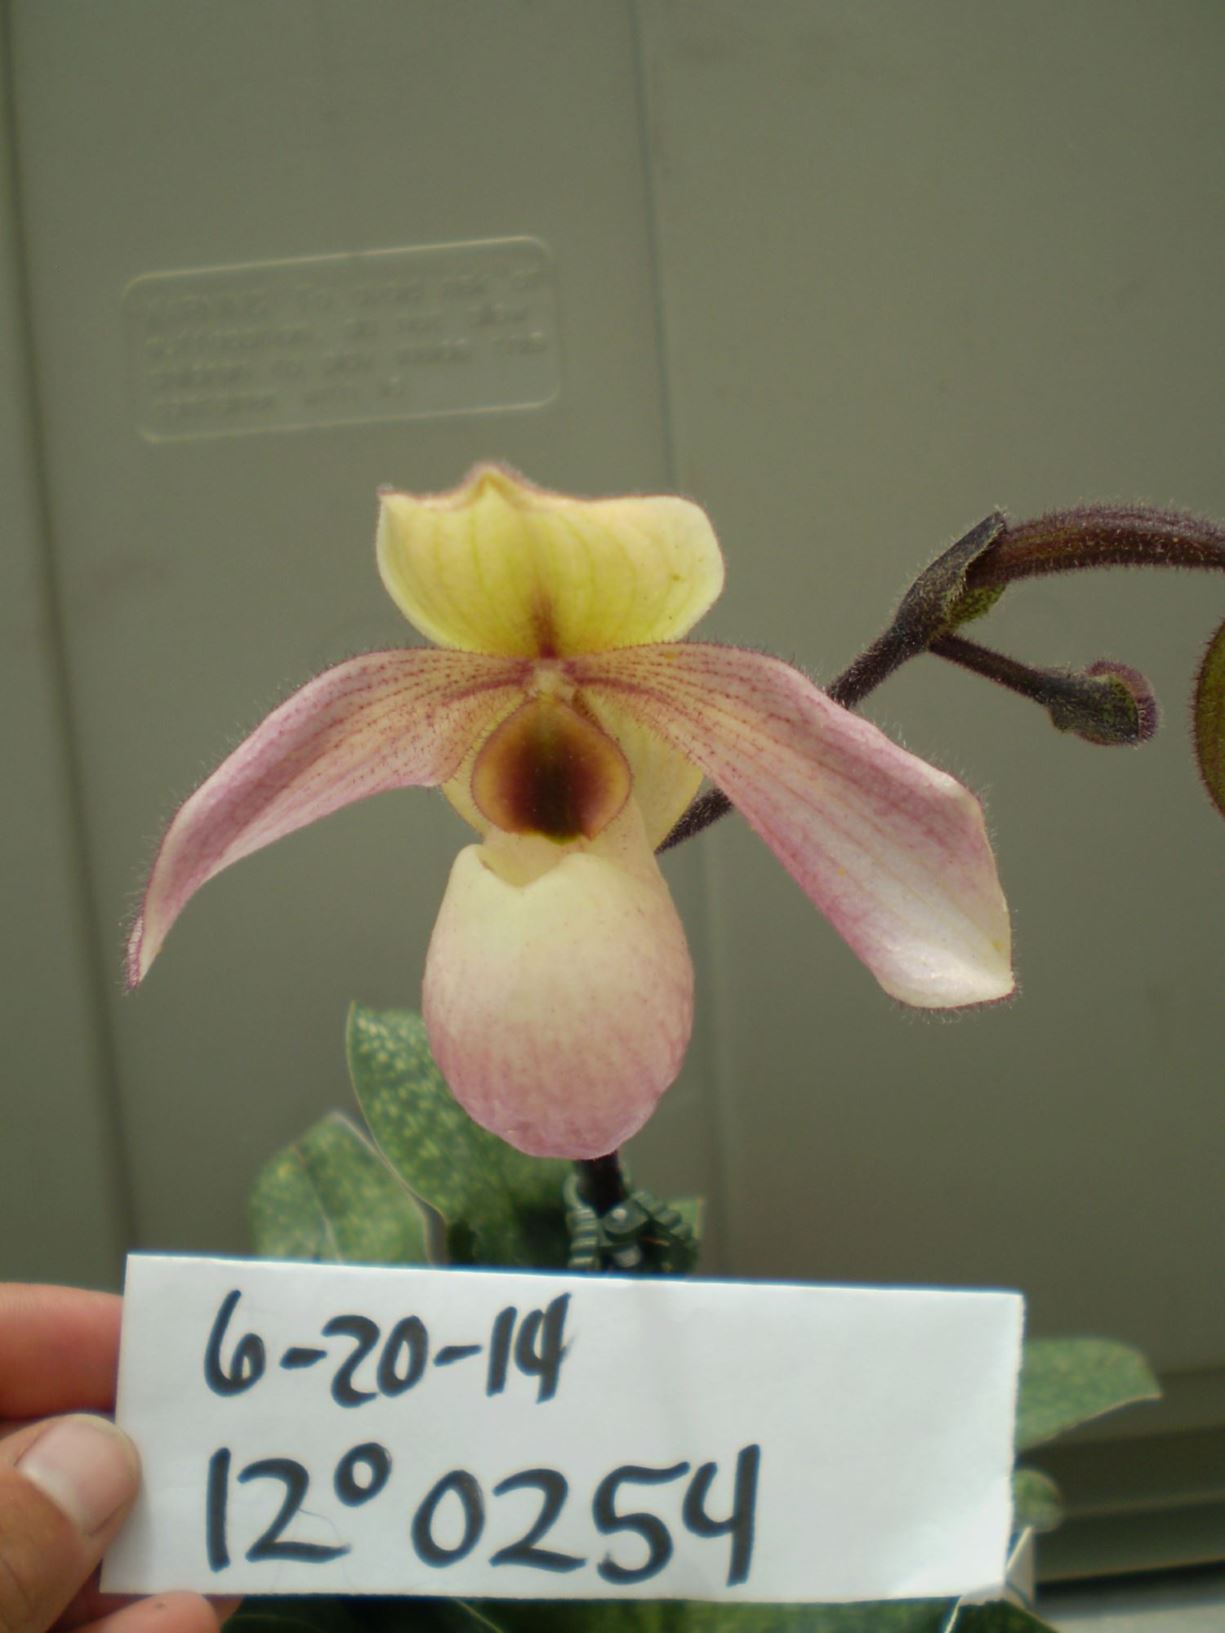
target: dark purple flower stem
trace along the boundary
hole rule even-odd
[[[1147,679],[1129,666],[1104,659],[1081,670],[1036,668],[950,633],[931,642],[928,651],[994,682],[1046,708],[1055,727],[1098,745],[1138,744],[1149,739],[1157,728],[1160,711]]]
[[[1225,570],[1225,527],[1191,514],[1141,506],[1094,505],[1053,512],[1010,526],[1001,512],[993,512],[934,561],[908,590],[891,625],[827,687],[828,695],[844,707],[853,708],[907,660],[925,650],[958,663],[1046,705],[1061,728],[1075,730],[1092,741],[1142,741],[1156,725],[1155,708],[1142,677],[1121,665],[1095,666],[1081,676],[1109,667],[1118,682],[1135,689],[1136,726],[1132,735],[1094,735],[1097,723],[1091,719],[1086,731],[1081,703],[1083,679],[1036,670],[962,640],[954,632],[961,623],[986,611],[1006,586],[1016,580],[1053,573],[1116,566],[1149,566]],[[701,832],[733,807],[725,794],[714,788],[695,799],[657,848],[661,853]],[[1065,703],[1073,712],[1064,719]]]
[[[1109,506],[1101,505],[1049,512],[1029,521],[1007,526],[999,538],[966,569],[966,585],[972,590],[1002,587],[1019,579],[1053,573],[1114,566],[1146,566],[1225,570],[1225,527],[1188,513],[1159,510],[1143,506]]]
[[[1040,670],[960,637],[958,626],[987,612],[1006,586],[1016,580],[1053,573],[1114,566],[1151,566],[1225,570],[1225,527],[1194,515],[1139,506],[1094,505],[1050,512],[1012,527],[1000,511],[993,512],[940,555],[909,588],[888,628],[829,685],[827,694],[842,707],[854,708],[907,660],[926,650],[1046,706],[1056,727],[1097,743],[1137,743],[1151,735],[1157,724],[1157,706],[1145,678],[1122,663],[1098,662],[1081,671]],[[731,800],[717,787],[695,798],[658,847],[660,853],[696,835],[732,809]],[[606,1157],[579,1163],[584,1191],[601,1214],[625,1198],[626,1190],[616,1152]]]
[[[618,1151],[601,1157],[576,1161],[580,1187],[585,1201],[601,1216],[628,1197],[628,1193]]]

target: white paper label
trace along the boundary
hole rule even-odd
[[[105,1562],[106,1591],[325,1592],[552,1598],[634,1597],[819,1602],[950,1595],[998,1588],[1005,1573],[1022,1300],[1016,1293],[842,1288],[709,1281],[319,1265],[136,1255],[128,1262],[117,1419],[141,1447],[145,1479],[140,1503]]]

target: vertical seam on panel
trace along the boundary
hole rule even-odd
[[[651,97],[641,0],[630,0],[630,22],[633,37],[637,123],[647,219],[646,237],[655,331],[666,480],[670,489],[677,490],[679,473],[674,423],[674,407],[665,295],[660,207],[651,137]],[[729,1153],[733,1129],[729,1103],[730,1089],[717,991],[724,983],[723,963],[712,933],[715,880],[711,846],[705,845],[700,852],[701,910],[700,930],[710,978],[707,1011],[701,1023],[711,1080],[702,1102],[714,1110],[713,1173],[715,1195],[707,1204],[716,1221],[723,1260],[731,1263]],[[647,0],[658,7],[664,0]]]
[[[9,0],[0,0],[0,98],[3,102],[4,129],[0,155],[11,212],[10,246],[18,327],[13,373],[28,411],[25,440],[30,459],[33,512],[40,542],[39,592],[46,612],[48,670],[52,694],[52,705],[60,727],[61,764],[69,808],[71,900],[83,950],[85,996],[95,1039],[98,1087],[109,1149],[104,1156],[114,1181],[118,1242],[121,1252],[132,1244],[135,1209],[130,1167],[122,1135],[123,1121],[118,1085],[115,1040],[108,1007],[99,936],[96,885],[87,840],[84,791],[63,624],[61,587],[54,543],[44,415],[33,351],[33,316],[19,154],[13,12]]]
[[[678,476],[674,433],[670,362],[667,340],[667,324],[664,306],[657,189],[650,139],[650,101],[644,35],[640,13],[641,0],[630,0],[630,22],[633,44],[635,96],[640,159],[646,205],[646,240],[659,377],[660,410],[663,434],[665,475],[669,489],[676,489]]]

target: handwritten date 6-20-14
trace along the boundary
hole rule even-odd
[[[331,1396],[339,1407],[353,1408],[380,1397],[399,1397],[418,1387],[430,1367],[449,1368],[484,1357],[484,1394],[495,1397],[506,1390],[511,1367],[537,1382],[536,1403],[549,1402],[557,1393],[565,1353],[564,1332],[570,1294],[555,1297],[547,1306],[522,1313],[514,1306],[504,1307],[493,1320],[486,1341],[435,1345],[423,1320],[414,1313],[400,1318],[385,1335],[375,1321],[359,1313],[340,1313],[323,1323],[319,1336],[342,1341],[341,1357],[329,1383]],[[212,1393],[225,1397],[241,1395],[259,1383],[268,1365],[267,1347],[262,1337],[250,1331],[233,1342],[228,1332],[242,1294],[237,1288],[226,1295],[213,1322],[204,1355],[204,1378]],[[288,1372],[307,1370],[328,1361],[332,1352],[325,1346],[292,1344],[279,1357],[280,1368]]]

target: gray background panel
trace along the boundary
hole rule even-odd
[[[428,931],[463,827],[436,795],[386,795],[239,866],[194,902],[139,997],[120,994],[120,940],[160,826],[180,799],[272,703],[323,665],[407,637],[372,568],[374,488],[450,486],[477,457],[501,456],[542,482],[586,493],[678,487],[711,509],[728,557],[728,591],[702,632],[781,652],[828,681],[876,631],[916,568],[996,503],[1018,516],[1085,498],[1154,500],[1225,516],[1222,268],[1225,15],[1217,4],[774,1],[298,3],[294,0],[18,0],[9,7],[9,108],[18,196],[6,202],[5,349],[31,365],[4,373],[6,680],[23,704],[11,753],[20,792],[5,802],[8,1081],[4,1092],[0,1272],[113,1283],[123,1245],[241,1251],[247,1186],[266,1154],[347,1093],[340,1039],[346,1002],[415,1003]],[[1020,1285],[1037,1331],[1099,1330],[1134,1340],[1225,1408],[1219,1001],[1225,831],[1198,788],[1183,725],[1196,658],[1225,605],[1215,581],[1127,574],[1019,587],[981,628],[981,639],[1038,663],[1131,660],[1158,682],[1167,730],[1141,752],[1103,751],[1058,738],[1030,707],[927,658],[880,691],[869,714],[982,793],[1015,913],[1022,995],[1010,1007],[943,1022],[891,1006],[736,817],[667,862],[699,967],[698,1028],[683,1076],[632,1153],[653,1189],[712,1195],[711,1268],[761,1276]],[[148,441],[129,375],[122,300],[133,279],[205,268],[525,236],[547,245],[556,277],[558,395],[542,406]]]

